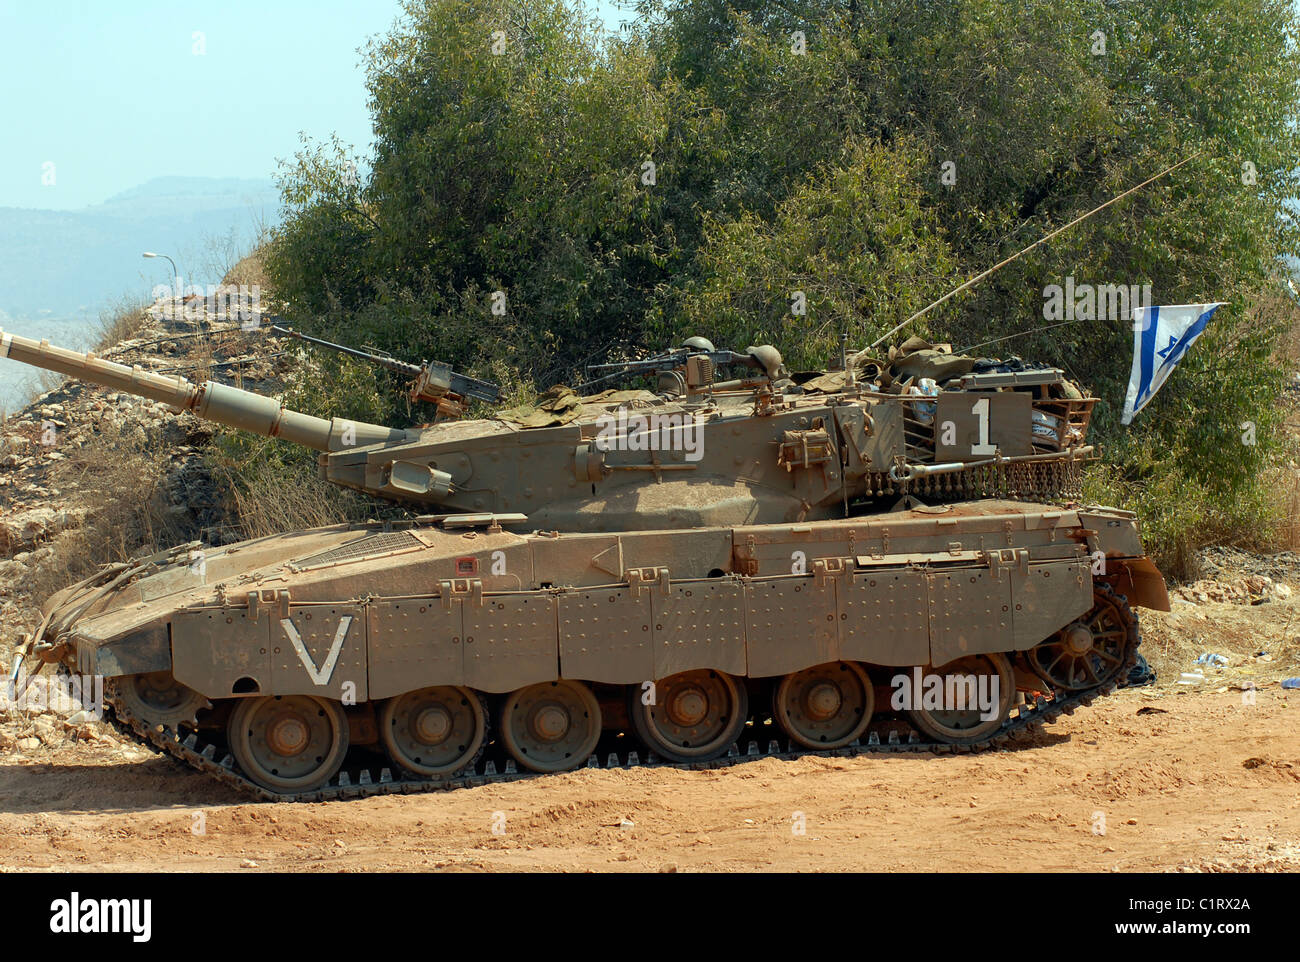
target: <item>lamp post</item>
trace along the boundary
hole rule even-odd
[[[161,257],[169,261],[171,265],[173,273],[173,298],[183,297],[184,293],[181,289],[181,277],[174,261],[170,256],[163,254],[159,254],[152,252],[143,252],[142,257],[148,259],[158,258]]]

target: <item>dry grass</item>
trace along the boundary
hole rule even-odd
[[[124,296],[114,305],[101,312],[94,347],[94,351],[103,351],[135,336],[150,322],[146,311],[151,302],[128,296]]]
[[[140,554],[156,551],[190,539],[192,535],[170,510],[163,483],[169,461],[156,439],[151,439],[138,425],[129,424],[119,429],[102,420],[99,433],[82,447],[66,451],[67,459],[56,463],[51,470],[50,484],[64,493],[64,503],[84,505],[92,511],[82,526],[62,532],[38,554],[27,589],[37,598],[44,598],[63,587],[86,577],[105,564],[123,561]]]
[[[1140,611],[1143,640],[1141,651],[1157,672],[1160,688],[1178,688],[1179,673],[1202,670],[1208,680],[1199,687],[1207,689],[1253,682],[1258,688],[1296,674],[1300,669],[1300,644],[1295,629],[1300,628],[1300,601],[1292,600],[1256,606],[1218,604],[1195,606],[1177,603],[1171,613]],[[1195,665],[1196,658],[1206,652],[1220,654],[1228,659],[1228,666],[1221,669]],[[1267,651],[1271,660],[1265,661],[1252,657],[1259,651]]]
[[[269,282],[263,261],[263,247],[259,246],[247,255],[239,259],[234,265],[224,276],[221,282],[223,286],[237,286],[242,285],[250,287],[257,285],[264,296],[269,289]]]
[[[1275,483],[1270,486],[1276,498],[1278,521],[1270,547],[1279,551],[1300,551],[1300,468],[1286,467],[1276,471],[1277,477]]]
[[[232,461],[222,460],[218,470],[223,475],[231,493],[237,520],[233,534],[240,539],[258,538],[295,530],[361,520],[369,516],[370,501],[313,476],[293,464],[254,459],[238,466]]]
[[[0,406],[0,423],[17,414],[37,398],[60,387],[66,380],[63,375],[41,369],[29,368],[26,373],[20,375],[16,395],[19,399],[13,411]]]
[[[1271,474],[1269,488],[1274,495],[1277,524],[1270,546],[1277,550],[1300,550],[1300,395],[1285,392],[1278,401],[1282,409],[1283,453]],[[1300,372],[1300,310],[1293,299],[1279,293],[1269,297],[1259,308],[1265,320],[1274,319],[1289,323],[1274,352],[1274,360],[1288,377]]]

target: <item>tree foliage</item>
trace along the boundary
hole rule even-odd
[[[1196,490],[1230,515],[1276,446],[1274,403],[1281,377],[1272,353],[1287,313],[1258,309],[1277,289],[1282,257],[1300,255],[1300,234],[1287,206],[1297,190],[1297,16],[1288,0],[640,0],[637,26],[610,36],[579,6],[555,0],[409,0],[396,27],[365,50],[376,145],[366,157],[339,143],[307,144],[282,176],[288,216],[268,251],[267,270],[300,327],[413,358],[436,357],[480,373],[548,386],[615,349],[660,347],[686,334],[702,334],[730,347],[771,340],[798,366],[825,363],[845,331],[856,345],[871,340],[955,285],[1181,158],[1198,155],[1180,170],[1035,250],[925,317],[921,331],[962,346],[1020,334],[990,350],[1056,363],[1102,398],[1094,423],[1112,458],[1105,476],[1114,496],[1142,506],[1147,493]],[[1086,320],[1024,335],[1044,325],[1044,288],[1069,278],[1080,284],[1150,285],[1155,304],[1226,300],[1209,331],[1131,430],[1118,427],[1133,336],[1126,318]],[[1257,445],[1240,444],[1241,423],[1255,423]],[[792,312],[794,291],[806,297],[806,313]]]

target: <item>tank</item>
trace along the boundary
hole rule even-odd
[[[218,548],[194,544],[108,568],[51,598],[14,668],[13,685],[24,684],[25,663],[60,664],[76,677],[101,677],[116,721],[156,748],[262,799],[307,800],[434,790],[597,765],[721,766],[755,756],[973,750],[1005,744],[1117,687],[1135,663],[1140,638],[1134,606],[1169,610],[1164,580],[1144,552],[1134,514],[1075,501],[1094,402],[1054,368],[964,355],[914,338],[882,355],[843,353],[835,371],[789,372],[773,346],[722,352],[700,337],[649,359],[598,366],[590,384],[550,390],[536,402],[465,420],[469,398],[492,399],[495,389],[436,364],[411,367],[414,395],[437,404],[439,420],[420,429],[317,418],[231,386],[158,375],[5,333],[0,356],[173,405],[209,420],[316,449],[322,478],[424,512],[412,520],[301,530]]]

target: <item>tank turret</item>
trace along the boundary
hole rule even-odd
[[[624,378],[653,377],[652,388],[582,393],[555,387],[532,406],[495,409],[489,417],[405,429],[309,415],[284,408],[277,400],[210,381],[196,384],[5,333],[1,356],[160,401],[212,421],[320,450],[320,476],[333,483],[434,514],[522,515],[515,525],[559,530],[603,531],[800,522],[889,509],[903,496],[941,502],[988,496],[1042,498],[1069,494],[1077,484],[1079,464],[1093,452],[1085,438],[1093,404],[1056,369],[963,356],[914,338],[884,357],[855,354],[841,371],[789,373],[777,349],[767,344],[738,352],[715,350],[704,340],[652,358],[594,368],[601,376],[581,388],[587,392]],[[441,365],[440,391],[454,383]],[[741,368],[741,377],[722,376],[727,368]]]

